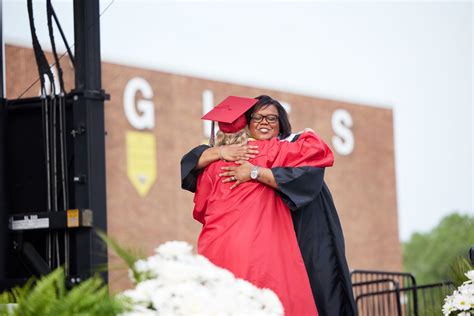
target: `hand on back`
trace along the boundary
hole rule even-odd
[[[248,160],[255,157],[255,153],[256,155],[259,151],[257,150],[258,146],[252,145],[242,144],[240,145],[225,145],[219,147],[220,151],[220,158],[224,160],[229,161]]]

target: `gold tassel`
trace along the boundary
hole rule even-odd
[[[215,123],[216,122],[212,121],[211,126],[211,133],[209,142],[209,146],[214,147],[215,141]]]

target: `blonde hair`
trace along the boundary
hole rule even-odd
[[[219,130],[216,135],[216,140],[214,146],[215,147],[223,145],[242,144],[246,144],[248,140],[250,134],[247,126],[245,128],[241,130],[236,133],[225,133]]]

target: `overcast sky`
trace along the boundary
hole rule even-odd
[[[435,226],[445,214],[455,211],[473,214],[473,156],[472,65],[473,9],[470,1],[442,2],[376,2],[242,1],[175,1],[103,0],[101,21],[102,59],[106,61],[169,72],[311,96],[358,103],[393,109],[394,117],[398,207],[401,240],[406,240],[415,231],[424,232]],[[25,0],[6,0],[4,4],[4,36],[7,43],[31,46]],[[72,1],[52,1],[69,41],[73,43]],[[43,1],[35,1],[36,25],[44,48],[49,50]]]

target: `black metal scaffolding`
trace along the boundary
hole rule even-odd
[[[9,100],[1,98],[0,111],[0,290],[23,282],[30,276],[43,274],[59,266],[63,266],[71,283],[79,282],[107,264],[107,250],[95,234],[94,228],[107,232],[106,205],[104,102],[108,97],[101,86],[100,29],[99,0],[74,0],[74,43],[75,89],[66,93],[62,86],[59,92],[51,88],[51,93],[44,88],[43,74],[50,71],[35,34],[32,12],[32,2],[28,0],[34,49],[42,85],[42,97]],[[55,48],[51,25],[53,16],[60,30],[59,22],[50,1],[47,1],[49,29],[56,63],[60,63]],[[107,280],[106,273],[102,276]]]

